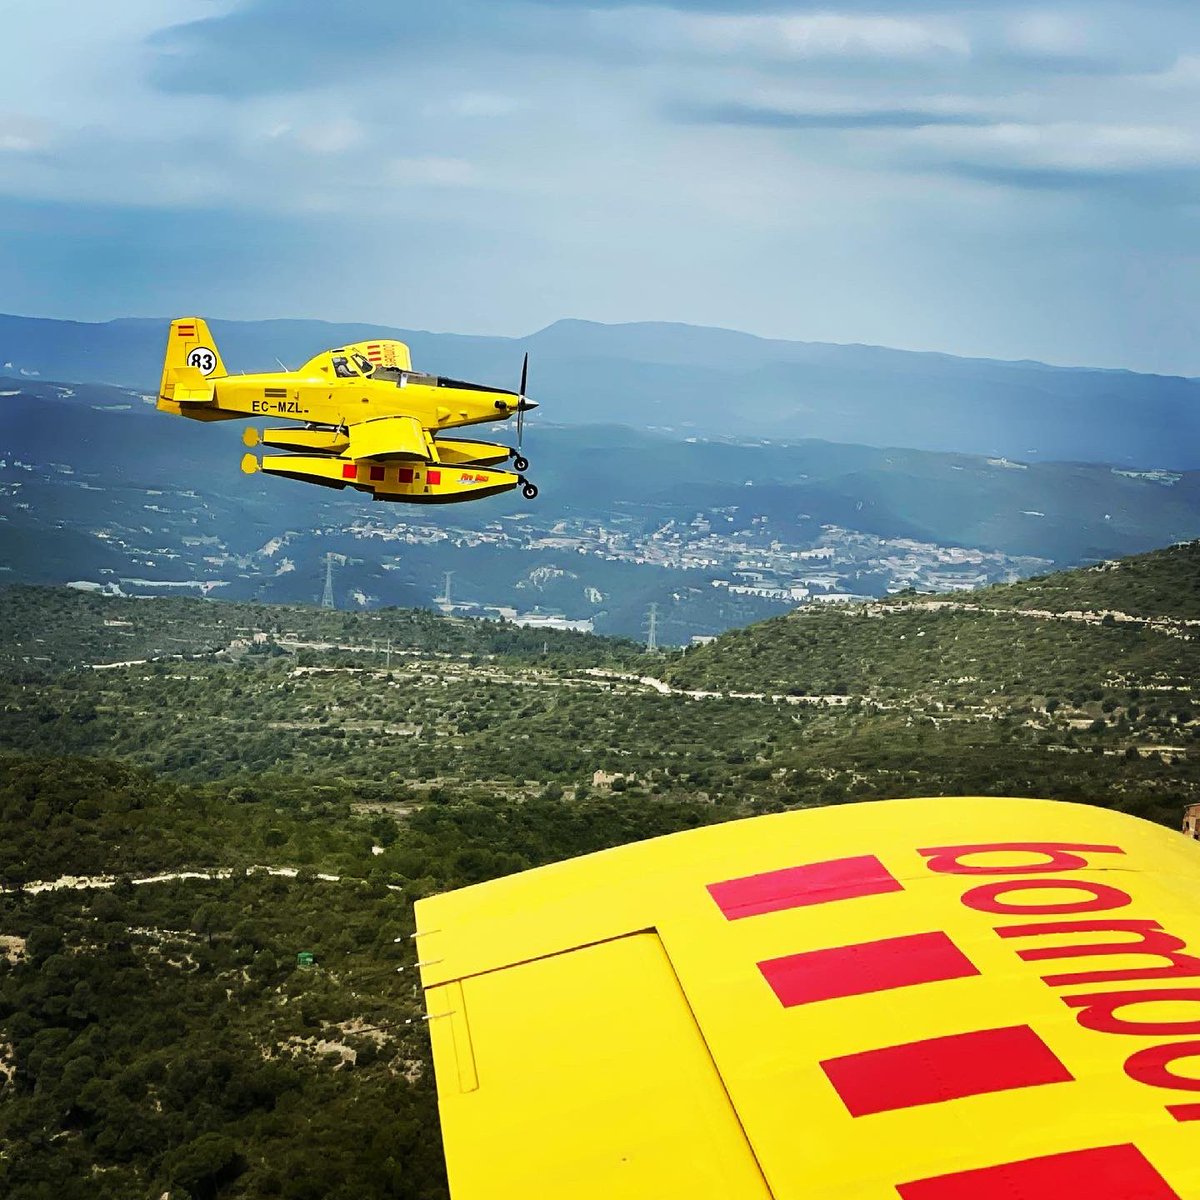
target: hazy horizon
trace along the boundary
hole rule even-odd
[[[514,332],[484,332],[473,329],[436,328],[416,325],[404,326],[368,318],[305,317],[290,315],[255,317],[232,317],[217,313],[124,313],[108,317],[90,318],[0,311],[0,316],[39,321],[58,321],[89,325],[104,325],[127,321],[161,321],[165,324],[179,315],[196,315],[208,321],[246,324],[305,321],[338,326],[353,325],[384,327],[406,332],[450,337],[507,339],[517,342],[534,337],[558,325],[575,323],[613,328],[636,326],[662,326],[734,334],[764,341],[841,347],[892,350],[899,352],[1004,363],[1029,364],[1067,370],[1100,370],[1192,379],[1200,378],[1200,374],[1195,375],[1074,361],[1061,361],[1025,356],[966,355],[929,346],[886,345],[858,340],[836,340],[775,336],[745,328],[709,325],[666,318],[654,319],[599,321],[571,315],[556,318],[536,328]]]
[[[1142,4],[925,0],[882,6],[855,0],[675,0],[671,2],[460,0],[409,8],[368,0],[332,7],[307,0],[131,0],[114,11],[73,0],[49,0],[5,14],[9,58],[0,88],[0,309],[85,321],[194,311],[247,321],[277,316],[283,300],[293,317],[516,337],[568,316],[610,324],[663,320],[793,340],[876,345],[965,356],[1200,375],[1192,312],[1200,307],[1200,263],[1193,246],[1200,184],[1200,10],[1176,0]]]

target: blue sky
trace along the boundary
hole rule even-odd
[[[571,0],[121,0],[9,0],[4,9],[5,70],[0,77],[0,311],[86,319],[193,312],[228,318],[307,316],[466,332],[524,334],[567,315],[604,321],[675,320],[802,338],[1200,374],[1200,6],[1189,0],[1069,3],[688,0],[659,4]]]

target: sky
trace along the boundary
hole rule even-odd
[[[1200,5],[1190,0],[1026,4],[984,0],[677,0],[666,4],[595,0],[132,0],[0,0],[0,311],[85,320],[195,313],[222,318],[314,317],[468,333],[523,335],[567,316],[609,322],[670,320],[802,340],[848,342],[1200,376]]]

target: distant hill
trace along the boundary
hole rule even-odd
[[[726,633],[711,644],[688,651],[667,673],[671,683],[682,688],[743,689],[751,679],[755,690],[774,693],[868,695],[882,703],[945,708],[1016,708],[1039,696],[1075,696],[1082,716],[1102,719],[1115,709],[1084,708],[1098,682],[1126,696],[1125,705],[1154,700],[1156,710],[1188,714],[1177,721],[1181,737],[1194,745],[1200,732],[1191,715],[1200,676],[1200,540],[1150,554],[955,596],[902,595],[856,610],[799,612]]]
[[[1063,613],[1079,611],[1103,615],[1108,613],[1170,623],[1200,625],[1200,542],[1192,541],[1134,557],[1026,580],[1014,585],[990,587],[972,595],[969,599],[985,607],[1042,610]]]
[[[969,595],[903,596],[889,603],[766,621],[697,650],[650,653],[605,638],[543,634],[395,609],[353,613],[193,600],[126,600],[45,588],[0,589],[0,875],[5,885],[0,963],[0,1135],[4,1200],[145,1196],[446,1197],[429,1048],[414,979],[413,900],[592,851],[735,817],[887,797],[1028,795],[1083,801],[1177,827],[1185,805],[1200,801],[1200,627],[1194,626],[1200,543],[1138,558]]]
[[[902,539],[1010,556],[987,567],[989,580],[1116,557],[1200,535],[1200,473],[1136,472],[1096,464],[1020,463],[1007,459],[854,446],[817,441],[687,439],[625,427],[551,424],[535,413],[525,442],[542,495],[532,505],[513,495],[453,508],[373,504],[353,490],[342,493],[240,472],[242,421],[206,427],[160,414],[137,393],[115,387],[0,378],[0,579],[11,582],[125,581],[125,590],[220,588],[224,597],[284,602],[311,601],[319,593],[325,552],[338,553],[338,598],[359,595],[364,606],[430,604],[453,570],[458,601],[554,610],[574,620],[594,620],[597,631],[640,636],[649,603],[659,604],[662,640],[679,642],[762,618],[788,605],[712,587],[737,569],[760,570],[768,560],[781,583],[814,568],[798,555],[831,536],[842,547],[828,565],[842,573],[841,587],[866,594],[884,593],[892,578],[885,560],[911,553],[901,546],[855,551],[855,539]],[[405,523],[427,530],[399,542],[395,530]],[[601,544],[619,535],[623,549]]]
[[[1041,461],[1108,462],[1136,468],[1200,468],[1200,381],[1120,371],[1053,367],[1033,362],[1004,362],[863,346],[769,340],[727,330],[662,323],[612,325],[565,319],[525,338],[479,337],[316,321],[212,322],[211,326],[230,370],[273,370],[279,360],[293,368],[321,348],[367,337],[393,336],[410,343],[416,364],[444,374],[515,385],[523,351],[532,353],[531,395],[544,403],[547,418],[566,424],[619,423],[689,436],[803,438]],[[11,374],[152,389],[157,386],[167,319],[120,319],[102,325],[0,315],[0,369]]]
[[[54,589],[0,588],[0,752],[115,756],[196,781],[270,771],[314,783],[358,781],[374,795],[418,797],[435,784],[499,798],[555,788],[586,795],[596,770],[628,777],[642,800],[717,801],[746,810],[903,795],[1037,795],[1091,800],[1174,823],[1184,802],[1200,796],[1200,618],[1192,617],[1200,541],[1140,558],[969,594],[911,595],[863,606],[815,608],[728,632],[708,646],[650,654],[626,642],[390,609],[351,613],[192,599],[127,600]]]

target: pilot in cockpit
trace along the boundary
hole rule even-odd
[[[353,378],[357,376],[357,373],[350,365],[347,358],[343,356],[335,356],[331,359],[335,374],[338,378]]]

